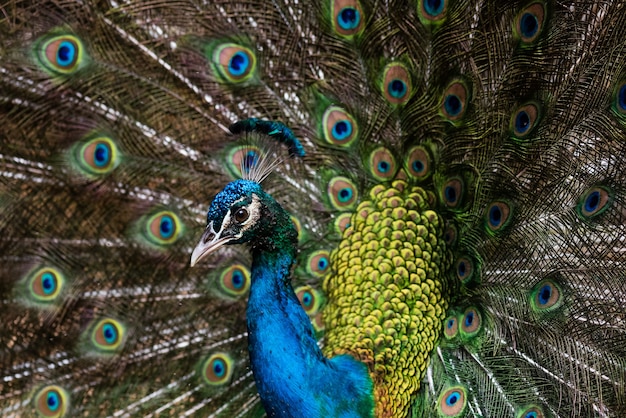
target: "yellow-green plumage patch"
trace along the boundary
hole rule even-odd
[[[333,274],[325,280],[324,289],[328,297],[328,305],[324,312],[324,321],[327,327],[325,354],[331,356],[343,353],[350,353],[368,365],[375,385],[377,416],[400,416],[406,412],[420,385],[430,354],[439,338],[448,305],[448,285],[445,276],[451,264],[451,257],[443,238],[445,226],[442,218],[429,207],[427,192],[417,187],[410,188],[404,181],[395,181],[389,189],[381,185],[374,187],[370,193],[370,200],[363,201],[357,208],[338,248],[331,256]]]

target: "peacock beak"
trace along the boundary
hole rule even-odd
[[[217,250],[237,237],[232,236],[221,236],[222,231],[216,232],[214,231],[212,221],[207,227],[200,240],[200,241],[194,249],[191,256],[190,265],[192,267],[209,254]]]

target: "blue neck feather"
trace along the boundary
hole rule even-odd
[[[295,243],[281,230],[272,236],[272,251],[253,250],[252,280],[247,310],[247,320],[249,335],[249,348],[251,365],[264,408],[270,417],[364,417],[373,416],[373,385],[366,366],[348,355],[338,356],[330,360],[325,358],[317,344],[310,321],[300,304],[290,283],[289,275],[295,256]]]

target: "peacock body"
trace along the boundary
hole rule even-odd
[[[2,306],[0,405],[1,416],[305,416],[353,416],[618,417],[626,415],[626,254],[623,195],[626,175],[626,1],[520,1],[431,0],[380,2],[340,0],[313,3],[292,1],[125,2],[59,1],[10,1],[0,6],[0,291]],[[235,207],[257,208],[259,196],[265,208],[243,240],[224,245],[190,269],[190,258],[226,220],[239,220]]]

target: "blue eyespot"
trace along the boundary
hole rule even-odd
[[[338,14],[337,21],[341,29],[345,31],[351,31],[359,27],[360,21],[361,19],[359,11],[353,7],[345,7],[340,10]]]
[[[105,324],[103,327],[102,331],[104,338],[107,343],[112,344],[117,340],[118,335],[117,331],[113,325],[111,324]]]
[[[102,135],[95,135],[92,139],[78,142],[73,148],[72,159],[81,173],[89,177],[96,177],[108,174],[118,166],[121,160],[116,144],[110,137]]]
[[[211,54],[212,65],[216,76],[223,82],[233,84],[243,83],[253,77],[256,73],[256,57],[251,49],[235,43],[223,43],[214,48],[215,44],[209,47],[209,54]]]
[[[559,307],[562,302],[562,293],[556,283],[550,279],[546,279],[536,285],[530,295],[531,301],[531,305],[535,311],[542,312],[546,312]]]
[[[599,206],[600,202],[600,192],[597,190],[590,192],[584,202],[584,207],[585,211],[589,212],[593,212],[597,210]]]
[[[329,106],[324,113],[322,125],[322,133],[327,143],[338,146],[347,147],[351,145],[357,137],[358,127],[353,117],[340,107],[336,106]]]
[[[430,174],[431,157],[425,146],[416,146],[408,150],[408,156],[405,161],[406,170],[408,175],[418,180],[422,180],[428,177]]]
[[[349,39],[353,36],[359,34],[364,27],[364,16],[363,11],[358,0],[330,0],[331,4],[331,12],[333,29],[336,34]]]
[[[85,65],[87,63],[85,50],[80,39],[73,35],[67,34],[62,35],[45,35],[40,41],[36,43],[36,52],[41,63],[45,70],[56,75],[65,75],[73,73]]]
[[[544,416],[543,412],[541,408],[537,406],[531,406],[525,408],[520,412],[516,415],[520,418],[544,418]]]
[[[318,261],[318,268],[321,270],[325,270],[328,266],[328,261],[326,257],[320,257]]]
[[[58,301],[63,289],[67,282],[65,277],[60,271],[53,267],[42,267],[30,273],[24,278],[24,280],[29,290],[28,297],[28,302],[48,304]]]
[[[461,261],[458,263],[457,270],[457,275],[460,277],[458,278],[464,279],[467,273],[467,265],[465,261]]]
[[[510,206],[508,202],[502,201],[497,201],[490,204],[486,210],[485,221],[489,233],[498,233],[504,229],[504,227],[508,225],[513,218],[512,215],[512,206]]]
[[[527,132],[531,124],[530,118],[529,114],[525,111],[521,111],[516,115],[515,122],[515,130],[521,134],[523,134]]]
[[[57,52],[57,64],[62,67],[67,67],[72,66],[76,58],[77,52],[77,48],[75,43],[71,41],[66,41],[61,42],[58,47]]]
[[[539,29],[539,22],[536,16],[528,12],[523,13],[520,19],[520,26],[521,32],[523,37],[530,38],[536,35]]]
[[[249,271],[243,264],[234,264],[223,270],[219,277],[219,281],[220,289],[225,292],[228,296],[235,297],[239,297],[243,295],[248,291],[250,284],[250,276]]]
[[[374,150],[369,156],[368,166],[370,169],[372,175],[377,179],[382,181],[391,179],[395,176],[397,169],[397,163],[392,153],[388,149],[381,147]]]
[[[382,84],[381,86],[382,92],[388,102],[394,105],[402,105],[406,103],[410,97],[411,87],[411,82],[408,69],[403,64],[396,62],[387,65],[383,72]]]
[[[396,99],[401,99],[406,95],[407,91],[407,87],[405,82],[401,80],[397,79],[392,79],[388,84],[388,92],[390,96]]]
[[[332,129],[332,133],[335,140],[339,141],[343,141],[351,136],[353,130],[352,125],[348,120],[342,120],[335,123]]]
[[[69,394],[62,388],[55,385],[49,385],[40,389],[34,396],[31,402],[34,406],[37,412],[37,416],[53,418],[58,418],[66,415],[69,405]],[[32,414],[28,414],[29,417]]]
[[[184,227],[177,215],[170,211],[160,211],[148,217],[145,226],[145,236],[151,244],[158,245],[161,249],[168,245],[175,243],[184,231]]]
[[[202,363],[201,372],[204,382],[210,386],[220,386],[229,382],[232,376],[234,363],[228,354],[221,352],[212,355]]]
[[[458,402],[461,397],[460,393],[456,391],[455,391],[451,393],[446,397],[446,404],[449,406],[453,406]]]
[[[172,217],[168,215],[163,215],[161,218],[160,224],[159,228],[161,233],[161,238],[166,239],[170,238],[173,234],[175,230],[175,228],[174,221]]]
[[[538,124],[540,116],[540,107],[538,103],[534,102],[530,102],[521,106],[514,111],[511,118],[510,125],[515,138],[522,139],[530,134]]]
[[[539,2],[537,2],[530,5],[524,9],[517,15],[515,24],[517,33],[523,43],[530,44],[537,40],[544,27],[544,21],[546,17],[546,11],[543,4]]]
[[[427,25],[440,23],[444,19],[447,6],[446,5],[447,2],[443,0],[422,0],[419,2],[418,15],[423,24]]]
[[[481,328],[481,322],[482,324],[481,316],[475,308],[468,308],[463,315],[463,319],[461,324],[461,328],[462,334],[465,338],[472,337],[478,334]]]
[[[57,283],[55,278],[53,274],[46,272],[41,277],[41,283],[43,291],[45,295],[49,295],[53,293],[56,289],[56,285]]]
[[[97,166],[100,167],[106,166],[109,162],[110,158],[110,152],[108,147],[104,144],[101,143],[96,145],[94,156],[94,161]]]
[[[249,59],[248,55],[241,51],[234,53],[230,60],[229,65],[229,70],[232,76],[237,77],[244,75],[247,71],[249,67],[250,63],[250,59]]]
[[[456,386],[448,389],[439,396],[438,404],[439,416],[452,417],[457,417],[461,415],[466,406],[466,390],[460,386]]]
[[[613,191],[602,186],[597,186],[589,189],[581,197],[577,206],[577,211],[580,217],[581,216],[586,220],[590,219],[605,212],[611,205],[613,198]]]
[[[342,188],[341,190],[340,188],[339,194],[338,194],[340,202],[344,203],[348,201],[352,198],[353,193],[351,189],[349,188]]]
[[[474,316],[473,312],[471,312],[467,314],[464,319],[464,326],[467,327],[471,327],[473,323],[474,319]]]
[[[461,100],[458,96],[453,94],[450,94],[445,97],[444,104],[445,110],[448,115],[453,118],[459,115],[463,109],[463,106]]]
[[[335,177],[329,181],[327,188],[328,195],[331,204],[335,209],[342,210],[351,209],[357,202],[358,191],[352,181],[345,177]]]
[[[305,292],[307,293],[304,293],[301,300],[303,305],[307,307],[309,307],[313,301],[313,298],[310,292]]]
[[[226,371],[226,366],[224,362],[220,359],[216,359],[213,363],[213,371],[216,377],[223,377]]]
[[[547,304],[552,294],[552,289],[550,285],[544,285],[540,290],[538,296],[538,301],[540,305],[544,305]]]
[[[119,322],[111,318],[100,319],[92,328],[91,335],[91,342],[96,349],[100,350],[101,354],[111,354],[121,348],[122,345],[125,339],[126,331],[125,327]]]
[[[451,185],[445,187],[444,191],[444,195],[447,202],[451,204],[455,203],[457,200],[457,189]]]
[[[329,259],[329,252],[325,250],[319,250],[313,252],[308,256],[307,263],[307,271],[311,274],[315,276],[321,277],[326,273],[329,268],[330,264]]]
[[[490,208],[489,213],[489,219],[491,224],[495,227],[496,227],[500,226],[502,219],[502,213],[499,207],[495,205]]]
[[[309,317],[313,318],[318,314],[321,304],[322,298],[319,292],[313,288],[309,286],[301,286],[303,287],[296,288],[295,291],[297,297],[302,307]]]
[[[244,286],[246,281],[242,272],[240,271],[235,271],[232,275],[232,284],[235,289],[240,289]]]
[[[47,395],[46,399],[46,403],[50,411],[56,411],[59,407],[61,404],[61,400],[60,402],[59,396],[56,392],[50,391]]]

